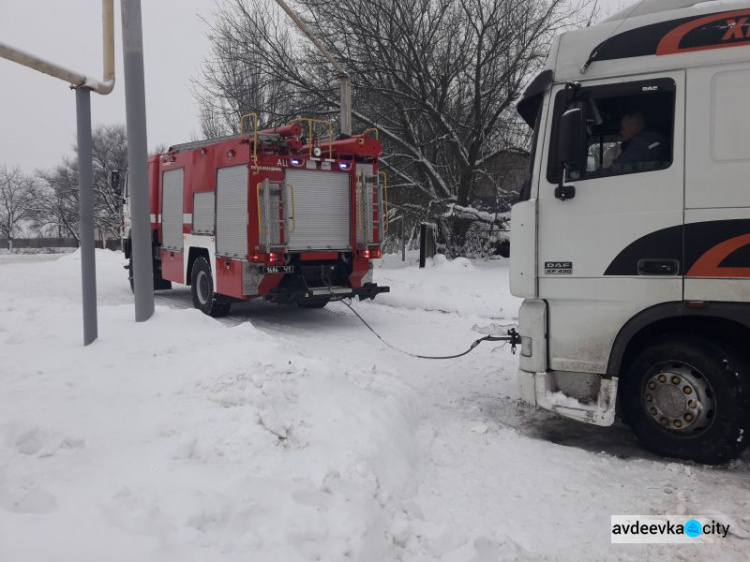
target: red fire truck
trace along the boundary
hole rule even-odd
[[[276,129],[257,130],[257,115],[244,116],[241,135],[172,146],[164,153],[150,157],[148,165],[155,290],[171,289],[172,282],[191,286],[194,306],[210,316],[226,316],[232,303],[257,298],[312,308],[323,308],[329,301],[355,297],[372,300],[378,293],[390,291],[372,282],[372,260],[380,257],[385,228],[386,180],[377,163],[382,148],[377,138],[369,133],[334,139],[332,129],[327,137],[313,135],[320,122],[305,118]],[[132,264],[129,228],[129,200],[126,195],[124,246],[132,285]],[[245,133],[244,124],[251,120],[254,129]]]

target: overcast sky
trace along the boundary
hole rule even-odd
[[[215,0],[142,0],[144,36],[148,147],[184,142],[199,134],[197,111],[191,89],[191,79],[196,77],[209,49],[205,26],[200,17],[210,19]],[[75,95],[64,82],[0,58],[0,83],[2,90],[0,109],[0,165],[20,166],[26,172],[54,167],[66,155],[71,155],[76,133]],[[101,18],[101,0],[0,0],[0,41],[85,74],[102,78]],[[121,49],[120,5],[115,1],[117,86],[110,96],[92,95],[92,118],[94,124],[126,122]],[[599,0],[606,13],[631,2],[627,0]]]

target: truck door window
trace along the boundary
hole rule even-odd
[[[581,107],[587,118],[586,148],[588,156],[585,168],[569,170],[568,179],[577,181],[661,170],[671,167],[673,157],[675,101],[675,82],[669,79],[658,80],[584,88],[579,89],[572,101],[565,91],[560,92],[556,99],[548,175],[550,183],[558,183],[561,168],[557,155],[559,122],[563,113],[572,107]]]

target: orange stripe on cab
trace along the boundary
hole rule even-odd
[[[734,252],[741,248],[750,244],[750,234],[744,234],[721,243],[715,246],[700,257],[687,273],[687,277],[694,277],[713,278],[720,277],[725,278],[729,277],[734,278],[750,278],[750,267],[720,267],[721,263]]]

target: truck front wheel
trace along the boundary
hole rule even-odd
[[[745,360],[729,348],[695,336],[673,335],[641,351],[631,364],[621,382],[622,387],[621,401],[625,420],[645,447],[661,455],[691,460],[707,464],[721,464],[737,457],[742,453],[750,434],[750,368]]]
[[[208,315],[216,318],[228,315],[231,303],[221,301],[219,296],[214,291],[214,282],[212,276],[210,264],[206,258],[201,256],[196,259],[192,268],[191,283],[192,298],[195,307]]]
[[[158,266],[156,260],[153,263],[153,272],[154,290],[168,290],[172,288],[171,282],[162,278],[161,272],[161,268]],[[131,291],[134,292],[134,279],[133,258],[130,256],[128,267],[129,274],[128,274]]]

